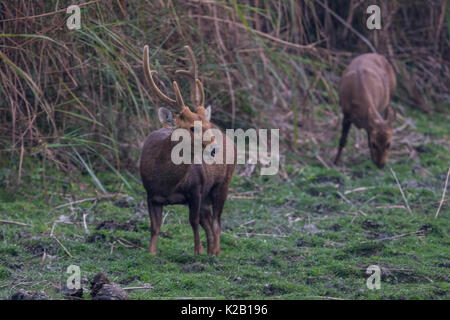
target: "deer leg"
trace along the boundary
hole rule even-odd
[[[162,206],[157,204],[152,203],[152,202],[149,196],[148,199],[148,207],[150,218],[151,225],[150,228],[151,234],[150,245],[149,250],[150,254],[155,255],[156,253],[156,248],[158,237],[159,237],[162,218]]]
[[[214,235],[214,246],[213,253],[217,255],[221,254],[220,245],[221,223],[221,216],[225,202],[227,197],[228,189],[228,185],[217,186],[213,191],[212,196],[213,202],[212,200],[213,214],[213,226],[212,224]]]
[[[214,233],[212,227],[212,216],[211,209],[209,205],[203,205],[201,209],[200,221],[200,225],[202,226],[205,231],[207,239],[207,253],[210,254],[214,254],[213,250],[214,248]]]
[[[194,235],[194,253],[197,254],[202,254],[203,252],[203,248],[200,239],[199,233],[200,211],[201,206],[200,201],[201,203],[200,195],[196,196],[190,201],[189,206],[189,219]]]
[[[350,129],[351,125],[351,122],[349,118],[345,113],[344,116],[342,124],[342,131],[340,140],[339,145],[338,152],[334,161],[334,164],[337,164],[340,158],[341,154],[342,151],[346,144],[347,140],[348,133]]]

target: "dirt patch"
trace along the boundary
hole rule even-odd
[[[237,277],[233,279],[232,282],[232,283],[236,284],[240,284],[240,285],[248,283],[248,281],[247,280],[240,277]]]
[[[23,289],[20,289],[19,291],[10,296],[9,300],[51,300],[51,298],[42,291],[37,292],[33,291],[27,291]]]
[[[158,259],[160,258],[156,259],[155,260],[153,263],[159,265],[163,265],[168,264],[168,261],[164,259]]]
[[[182,267],[182,271],[188,273],[198,273],[204,271],[206,268],[203,264],[199,263],[192,263],[194,264],[189,264]]]
[[[362,228],[368,230],[374,229],[378,229],[383,226],[382,225],[372,220],[369,219],[365,220],[361,223]]]
[[[416,145],[418,146],[414,146],[414,149],[419,153],[429,153],[430,151],[430,150],[427,146],[423,145]]]
[[[90,295],[93,300],[128,300],[130,299],[124,290],[118,285],[114,283],[110,282],[107,276],[102,273],[99,273],[90,281],[91,287]]]
[[[366,171],[354,171],[350,173],[352,174],[351,175],[353,179],[361,179],[366,177]]]
[[[6,267],[10,269],[15,270],[22,269],[24,265],[24,262],[20,261],[13,261],[10,259],[5,259],[1,257],[0,258],[0,264],[1,264]]]
[[[313,247],[316,245],[312,242],[304,239],[298,239],[297,242],[297,247]]]
[[[272,250],[271,253],[275,256],[280,257],[283,261],[290,262],[295,262],[304,261],[305,257],[301,254],[300,250],[296,249],[289,249],[287,250]]]
[[[335,185],[337,184],[341,186],[342,185],[344,184],[344,180],[343,179],[339,177],[328,176],[322,175],[320,175],[316,177],[315,182],[321,184],[329,183]]]
[[[276,264],[276,262],[274,258],[274,256],[270,255],[271,256],[263,257],[253,263],[254,265],[262,267],[267,266],[272,266]]]
[[[345,280],[342,278],[340,277],[336,279],[335,280],[334,282],[330,282],[325,284],[325,287],[332,288],[341,292],[347,293],[352,291],[353,290],[354,290],[351,286],[347,284]],[[329,292],[331,293],[326,292],[325,295],[330,295],[333,293]]]
[[[105,235],[100,233],[95,232],[91,234],[86,238],[86,241],[89,243],[93,243],[103,241],[107,238],[106,237]]]
[[[44,240],[45,241],[39,240],[26,240],[21,242],[22,245],[25,251],[33,255],[41,255],[45,252],[47,254],[54,255],[57,249],[54,244],[48,242]]]
[[[133,206],[133,204],[134,198],[130,197],[126,197],[126,198],[118,200],[114,202],[114,205],[120,208],[129,208]]]
[[[380,265],[381,273],[381,281],[392,284],[407,283],[419,283],[424,282],[429,283],[430,279],[419,273],[415,270],[409,269],[408,267],[402,266],[403,267],[390,265],[384,264],[386,265]],[[369,266],[365,264],[359,264],[362,276],[366,276],[366,268]]]
[[[281,295],[286,293],[286,289],[272,284],[267,284],[264,286],[263,293],[267,296]]]
[[[134,220],[130,220],[124,223],[121,223],[115,222],[111,220],[107,220],[102,222],[101,222],[96,226],[96,230],[120,230],[136,232],[138,229],[136,224],[140,221]]]
[[[318,229],[316,225],[312,223],[308,223],[310,224],[306,224],[303,226],[303,230],[306,232],[311,236],[318,234],[320,234],[324,232],[323,230]]]
[[[84,292],[82,287],[78,289],[74,288],[73,289],[69,289],[65,284],[64,286],[60,292],[64,297],[70,300],[78,300],[83,298],[83,294]]]
[[[173,239],[173,237],[171,233],[166,231],[161,231],[160,233],[160,237],[169,239]]]
[[[334,223],[336,224],[331,225],[328,229],[335,232],[338,232],[342,230],[342,226],[338,224]]]
[[[381,267],[381,280],[390,283],[394,284],[401,283],[414,283],[428,281],[424,278],[419,275],[415,272],[406,268],[401,268],[395,267],[388,266],[384,267]]]
[[[133,282],[136,282],[140,280],[138,277],[130,276],[131,277],[127,277],[120,280],[119,283],[122,285],[127,285]]]
[[[313,197],[317,197],[321,195],[322,193],[323,192],[319,191],[319,189],[314,187],[309,187],[311,188],[307,188],[305,191],[307,194],[313,196]]]
[[[17,233],[19,239],[29,239],[33,237],[33,236],[29,231],[23,230],[25,231],[19,231],[18,235]]]
[[[40,243],[32,245],[26,245],[24,249],[30,253],[35,254],[43,254],[43,253],[48,251],[48,248],[42,244]]]
[[[306,284],[309,285],[313,285],[319,283],[329,283],[333,280],[334,276],[335,275],[330,274],[331,275],[329,275],[309,276],[306,280]]]
[[[382,242],[373,242],[369,243],[362,243],[354,245],[351,247],[347,249],[345,249],[345,252],[358,256],[369,256],[376,255],[380,254],[383,250],[385,246]]]
[[[388,238],[392,236],[392,234],[386,233],[368,232],[370,233],[366,233],[362,234],[368,239],[373,240],[378,240]]]

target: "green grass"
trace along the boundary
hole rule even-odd
[[[437,219],[435,215],[442,193],[450,158],[449,149],[438,143],[442,139],[448,141],[448,127],[442,117],[410,112],[409,116],[414,119],[417,133],[431,138],[424,146],[414,145],[420,150],[414,158],[403,157],[390,162],[400,181],[412,212],[397,206],[404,206],[404,201],[389,168],[377,170],[365,154],[356,165],[342,167],[338,170],[324,168],[319,162],[312,162],[307,166],[299,166],[295,160],[298,155],[288,155],[284,168],[288,178],[254,176],[247,178],[234,176],[223,216],[222,256],[193,255],[193,237],[185,207],[171,206],[163,210],[166,216],[158,246],[158,256],[152,256],[147,253],[150,235],[144,193],[137,179],[130,181],[130,187],[121,191],[131,197],[88,201],[57,209],[62,204],[95,196],[97,186],[88,172],[74,178],[47,169],[47,192],[43,192],[41,170],[32,169],[33,163],[25,162],[25,171],[34,173],[23,177],[23,184],[16,188],[10,181],[14,180],[13,170],[1,169],[0,219],[25,223],[31,226],[0,224],[0,298],[6,298],[21,288],[42,291],[55,298],[62,298],[58,288],[65,283],[67,266],[74,264],[81,268],[84,288],[89,288],[88,280],[101,271],[123,287],[152,285],[152,289],[127,291],[133,299],[170,299],[182,297],[208,297],[217,299],[312,299],[326,297],[350,299],[449,299],[450,231],[449,205],[446,200]],[[381,290],[369,290],[366,286],[366,267],[377,264],[382,269]],[[115,174],[101,173],[95,175],[109,193],[120,192],[122,184]],[[95,229],[103,221],[115,221],[116,229]],[[49,235],[57,220],[67,221],[55,224],[53,234],[67,249],[72,257]],[[83,226],[83,214],[87,214],[88,236]],[[119,242],[135,245],[126,247]],[[47,259],[41,261],[45,250]],[[346,192],[357,188],[361,191]]]

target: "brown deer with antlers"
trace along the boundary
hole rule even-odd
[[[159,108],[158,113],[159,119],[164,127],[151,133],[145,140],[141,154],[140,169],[142,181],[147,193],[147,199],[151,225],[150,254],[156,254],[156,247],[162,221],[162,213],[164,205],[181,204],[188,205],[189,211],[189,219],[194,235],[194,254],[201,254],[203,250],[199,235],[199,223],[206,232],[208,254],[220,254],[221,215],[227,196],[229,186],[236,162],[230,163],[216,163],[208,164],[203,161],[199,164],[186,163],[176,164],[172,161],[171,154],[173,148],[177,143],[170,138],[175,129],[184,129],[188,131],[193,141],[197,132],[194,122],[200,120],[202,132],[217,128],[210,122],[211,114],[211,107],[204,108],[205,98],[204,89],[202,83],[198,78],[198,73],[196,59],[190,47],[185,46],[191,66],[189,70],[180,70],[175,73],[187,76],[190,82],[191,101],[195,108],[193,112],[184,103],[177,82],[173,82],[175,99],[169,98],[158,88],[152,76],[157,72],[149,69],[148,46],[144,46],[143,65],[145,75],[151,89],[161,100],[177,110],[177,115],[165,108]],[[209,149],[210,154],[213,158],[219,150],[227,155],[226,145],[233,146],[234,160],[236,156],[234,142],[226,142],[227,136],[223,134],[223,139],[218,139],[213,135],[209,136],[209,141],[202,141],[202,151]]]
[[[345,70],[340,82],[339,93],[340,104],[344,115],[343,119],[342,130],[338,151],[334,163],[337,164],[340,158],[342,150],[346,144],[348,133],[352,123],[358,128],[364,128],[367,132],[370,152],[372,160],[379,168],[383,168],[387,161],[388,152],[391,147],[391,143],[393,130],[393,124],[395,120],[395,110],[389,104],[396,87],[396,79],[394,71],[392,67],[384,56],[377,54],[364,54],[355,58]]]

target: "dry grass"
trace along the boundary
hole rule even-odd
[[[31,157],[41,162],[42,167],[53,164],[68,172],[78,167],[95,176],[95,168],[106,168],[119,173],[123,167],[134,169],[141,142],[150,131],[158,127],[154,115],[156,102],[147,90],[141,70],[141,47],[149,43],[154,68],[171,72],[186,62],[178,59],[183,55],[182,48],[186,43],[192,46],[201,65],[200,73],[207,90],[207,102],[214,106],[214,121],[223,126],[243,127],[258,126],[281,128],[285,146],[294,150],[329,139],[329,128],[339,124],[338,109],[331,107],[337,105],[336,83],[343,68],[353,56],[374,49],[388,56],[397,71],[400,85],[395,100],[430,113],[449,103],[450,62],[447,54],[450,43],[449,9],[445,1],[377,1],[383,12],[383,30],[371,31],[365,27],[366,9],[370,1],[351,0],[344,3],[324,0],[304,1],[263,1],[259,0],[231,1],[158,1],[136,0],[94,1],[82,3],[82,30],[67,31],[65,9],[73,1],[59,1],[56,8],[51,2],[18,0],[0,5],[1,32],[0,69],[0,157],[18,164],[18,180],[21,176],[24,157]],[[317,108],[327,116],[328,123],[314,124],[312,115]],[[161,79],[166,83],[168,75],[161,72]]]

